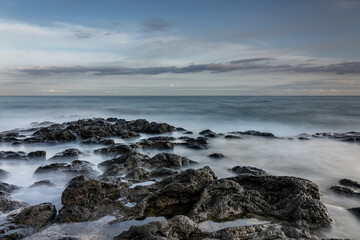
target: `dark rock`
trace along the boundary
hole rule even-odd
[[[110,139],[106,139],[101,137],[91,137],[93,138],[89,138],[81,142],[84,144],[98,144],[107,145],[111,145],[115,144],[114,140]]]
[[[170,168],[172,167],[176,167],[174,168],[185,166],[183,165],[193,164],[197,163],[197,162],[187,159],[189,158],[179,156],[179,155],[168,153],[159,153],[150,159],[146,161],[144,161],[144,166],[149,168],[166,167]]]
[[[95,154],[112,155],[116,155],[127,154],[133,151],[131,147],[127,145],[123,144],[114,144],[106,148],[103,148],[95,150],[94,151]]]
[[[207,130],[204,130],[200,132],[199,133],[199,134],[204,136],[207,137],[214,138],[218,136],[219,135],[209,129],[205,129]]]
[[[240,136],[232,135],[227,135],[223,138],[230,139],[244,139]]]
[[[97,165],[99,167],[106,170],[110,168],[110,167],[114,165],[118,165],[117,168],[119,168],[124,169],[121,171],[127,171],[127,169],[128,169],[141,166],[143,163],[143,161],[147,161],[148,160],[148,156],[135,152],[130,152],[130,153],[120,156],[120,157],[105,161]]]
[[[26,160],[27,158],[26,153],[21,151],[16,152],[10,151],[0,151],[0,159],[3,160]]]
[[[179,143],[189,148],[196,149],[207,149],[208,145],[207,138],[203,137],[199,137],[195,139],[193,138],[185,137],[183,143]]]
[[[220,159],[218,158],[222,158],[225,156],[223,154],[219,153],[215,153],[208,155],[208,157],[213,158]]]
[[[263,170],[258,168],[247,166],[236,166],[230,169],[238,175],[246,174],[253,175],[260,175],[264,176],[269,175]]]
[[[348,209],[349,211],[353,213],[356,217],[360,219],[360,207],[355,207],[357,208],[352,208]]]
[[[313,137],[320,138],[328,138],[340,141],[351,142],[359,142],[360,140],[360,132],[355,132],[337,133],[332,133],[326,132],[328,133],[316,133],[312,135]]]
[[[28,206],[27,203],[17,200],[13,199],[8,193],[0,191],[0,212],[5,213],[12,211],[16,209]]]
[[[126,178],[140,180],[144,180],[149,178],[151,173],[147,170],[144,168],[140,167],[136,167],[128,173],[125,177]]]
[[[339,182],[341,185],[349,187],[355,188],[360,190],[360,184],[359,182],[348,179],[340,179]]]
[[[56,185],[49,180],[40,180],[42,181],[38,181],[33,184],[30,186],[29,187],[29,188],[38,187],[46,186],[49,187],[55,186]]]
[[[112,117],[111,118],[107,118],[106,121],[111,122],[117,122],[119,119]]]
[[[63,206],[59,211],[58,222],[78,222],[95,220],[107,215],[117,213],[115,212],[121,213],[121,209],[124,205],[119,201],[116,200],[121,197],[120,195],[120,189],[130,186],[128,185],[130,184],[117,181],[103,180],[97,180],[84,176],[79,176],[71,180],[65,190],[63,191],[61,199]]]
[[[93,164],[86,161],[76,160],[70,163],[55,163],[47,165],[41,166],[34,171],[34,175],[52,174],[59,173],[60,173],[72,176],[84,175],[88,175],[92,176],[98,174],[98,172],[93,169]]]
[[[177,139],[173,137],[163,136],[158,136],[156,137],[152,137],[148,138],[148,140],[153,141],[173,141]]]
[[[9,177],[10,175],[10,173],[2,169],[0,169],[0,180],[3,180]]]
[[[30,159],[39,160],[46,160],[46,152],[44,151],[34,151],[36,152],[32,152],[28,153],[27,157]]]
[[[178,127],[174,129],[177,131],[187,131],[187,130],[181,127]]]
[[[135,144],[131,145],[131,146],[135,148],[150,149],[167,150],[173,149],[174,147],[174,143],[167,141],[154,141],[146,139],[143,140]]]
[[[213,172],[208,166],[197,170],[189,169],[184,171],[176,175],[167,177],[160,182],[154,185],[160,189],[147,199],[144,214],[146,216],[173,216],[181,214],[186,214],[198,200],[203,189],[210,183],[217,178]]]
[[[332,185],[330,189],[334,191],[334,192],[338,194],[347,196],[351,197],[355,197],[360,198],[360,191],[354,189],[350,187],[338,185],[334,185],[333,187]]]
[[[16,190],[20,189],[21,187],[14,185],[3,182],[0,181],[0,191],[7,193],[11,193]]]
[[[49,161],[53,161],[64,160],[69,161],[76,160],[80,157],[79,156],[83,154],[81,151],[75,148],[70,148],[58,153],[54,156],[49,159]]]
[[[39,139],[39,142],[47,142],[51,141],[58,142],[64,142],[75,141],[76,139],[76,134],[72,131],[68,129],[62,129],[62,126],[58,124],[55,124],[48,127],[42,128],[34,133],[33,136],[38,139]]]
[[[8,222],[2,225],[0,229],[0,239],[22,239],[42,229],[51,223],[52,223],[56,216],[56,210],[54,205],[50,203],[43,203],[38,205],[26,207],[18,213],[13,214],[8,216],[7,219]]]
[[[311,140],[309,138],[305,137],[298,137],[298,140]]]
[[[276,136],[274,134],[266,132],[262,132],[253,130],[249,130],[247,131],[242,132],[240,131],[234,132],[230,132],[232,133],[244,135],[260,136],[263,137],[276,138]]]
[[[138,132],[153,134],[158,134],[171,132],[175,130],[176,129],[172,126],[166,123],[159,123],[151,122],[151,123],[144,119],[139,119],[137,120],[128,122],[128,126],[131,131]]]
[[[189,135],[194,133],[191,131],[185,131],[187,132],[183,132],[183,134],[188,134]]]

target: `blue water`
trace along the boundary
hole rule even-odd
[[[360,97],[235,97],[231,96],[225,97],[212,96],[208,97],[140,97],[135,96],[131,97],[47,97],[0,97],[0,131],[18,127],[26,127],[32,122],[38,122],[47,120],[59,122],[89,117],[116,117],[128,119],[145,118],[149,120],[165,122],[196,130],[206,128],[211,128],[217,131],[247,130],[252,129],[272,132],[279,135],[289,136],[305,132],[310,133],[322,131],[340,132],[360,130]]]

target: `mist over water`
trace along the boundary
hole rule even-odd
[[[225,133],[231,131],[255,130],[271,132],[280,137],[294,137],[302,133],[360,131],[360,97],[0,97],[0,131],[16,128],[32,127],[30,123],[46,121],[63,122],[82,118],[103,117],[112,117],[123,118],[127,120],[144,118],[150,121],[164,122],[195,132],[191,137],[197,136],[197,132],[208,128],[216,132]],[[333,227],[320,233],[327,237],[360,239],[360,222],[347,209],[353,207],[360,207],[360,200],[338,196],[329,190],[330,186],[337,183],[338,179],[345,178],[360,181],[360,145],[323,139],[317,139],[306,141],[283,139],[272,139],[250,136],[243,139],[227,139],[221,138],[211,139],[209,149],[197,151],[178,146],[171,152],[187,157],[200,163],[195,168],[210,166],[219,177],[228,177],[234,175],[227,170],[237,165],[258,167],[273,175],[282,175],[302,177],[313,181],[319,185],[322,199],[335,221]],[[0,167],[12,174],[5,182],[25,187],[11,196],[32,204],[49,201],[54,203],[57,209],[61,208],[60,195],[69,179],[51,175],[51,180],[57,187],[44,187],[29,189],[28,186],[41,179],[34,177],[33,173],[44,161],[0,161]],[[93,150],[102,147],[98,145],[86,145],[78,143],[68,143],[56,145],[28,145],[14,146],[7,144],[0,144],[0,151],[23,151],[27,153],[36,150],[45,150],[48,158],[66,149],[74,147],[88,154],[80,158],[97,164],[109,158],[93,154]],[[100,225],[115,235],[128,228],[127,222],[115,228],[106,224]],[[60,233],[72,232],[71,224],[52,226]],[[93,224],[82,224],[72,226],[80,229],[81,235]],[[222,153],[226,157],[221,159],[211,159],[207,156],[212,153]],[[125,140],[114,138],[116,143],[129,143],[140,140]],[[159,152],[153,150],[143,151],[151,156]],[[178,137],[183,135],[178,131],[168,135]],[[51,230],[44,230],[43,237]],[[142,135],[143,139],[150,135]],[[107,217],[103,221],[110,221]]]

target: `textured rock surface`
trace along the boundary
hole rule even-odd
[[[85,175],[96,175],[99,173],[93,169],[93,164],[89,162],[85,161],[76,160],[70,163],[55,163],[47,165],[41,166],[34,171],[34,175],[43,175],[57,173],[65,174],[70,176]]]

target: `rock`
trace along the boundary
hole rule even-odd
[[[38,205],[26,207],[18,213],[12,214],[7,217],[7,223],[2,224],[0,231],[0,239],[22,239],[44,228],[48,225],[55,219],[56,215],[56,210],[54,205],[50,203],[43,203]]]
[[[9,177],[10,175],[10,173],[2,169],[0,169],[0,180],[3,180]]]
[[[151,122],[151,123],[144,119],[139,119],[137,120],[128,122],[128,126],[131,131],[138,132],[153,134],[158,134],[171,132],[175,130],[176,129],[172,126],[166,123],[159,123]]]
[[[7,193],[11,193],[16,190],[20,189],[21,187],[14,185],[3,182],[0,181],[0,191]]]
[[[209,239],[236,240],[259,239],[305,239],[320,240],[316,236],[305,230],[295,228],[291,226],[283,226],[276,224],[260,224],[254,225],[229,227],[213,232],[207,232],[200,229],[198,225],[186,216],[179,215],[172,218],[172,219],[165,221],[154,221],[144,225],[138,226],[133,226],[128,230],[114,238],[118,240],[160,240],[171,239],[188,240]]]
[[[276,136],[274,134],[266,132],[262,132],[253,130],[249,130],[247,131],[242,132],[240,131],[234,132],[230,132],[232,133],[244,135],[260,136],[263,137],[276,138]]]
[[[28,153],[27,157],[30,159],[39,160],[46,160],[46,152],[44,151],[34,151],[36,152],[32,152]]]
[[[348,196],[351,197],[360,197],[360,184],[359,182],[348,179],[340,179],[339,182],[340,185],[334,185],[329,188],[335,192],[335,193]]]
[[[10,151],[0,151],[0,159],[3,160],[26,160],[27,158],[26,153],[21,151],[16,152]]]
[[[171,167],[176,168],[191,164],[196,164],[197,162],[191,160],[185,157],[182,157],[178,155],[169,153],[159,153],[150,159],[146,161],[144,161],[144,166],[150,168],[164,167],[173,168]]]
[[[360,140],[360,132],[355,132],[337,133],[332,133],[326,132],[328,133],[316,133],[312,135],[313,137],[320,138],[328,138],[340,141],[351,142],[359,142]]]
[[[305,137],[298,137],[298,140],[311,140],[309,138]]]
[[[186,140],[182,143],[180,143],[180,144],[185,146],[189,148],[196,149],[207,149],[208,144],[207,139],[203,137],[199,137],[195,139],[187,137],[182,139]]]
[[[27,203],[17,200],[13,199],[8,193],[0,191],[0,212],[5,213],[12,211],[16,209],[28,206]]]
[[[98,172],[93,169],[93,164],[86,161],[76,160],[70,163],[55,163],[47,165],[39,166],[34,173],[34,175],[56,174],[60,173],[72,176],[84,175],[88,175],[93,176],[98,174]]]
[[[173,137],[163,136],[159,136],[157,137],[152,137],[148,138],[148,140],[153,141],[173,141],[177,139]]]
[[[58,153],[54,156],[49,159],[49,161],[53,161],[64,160],[69,161],[76,160],[80,157],[79,156],[83,154],[81,151],[75,148],[70,148]]]
[[[341,185],[350,187],[359,189],[360,191],[360,184],[359,182],[348,179],[340,179],[339,182]]]
[[[76,135],[72,130],[66,129],[62,129],[62,126],[59,124],[55,124],[48,127],[46,127],[42,128],[34,133],[33,136],[36,139],[38,139],[38,142],[64,142],[75,141],[76,139]]]
[[[111,155],[115,155],[127,154],[133,151],[131,147],[127,145],[123,144],[114,144],[106,148],[103,148],[95,150],[94,151],[95,154]]]
[[[240,136],[232,135],[227,135],[223,138],[230,139],[244,139]]]
[[[192,207],[198,200],[203,189],[210,183],[217,178],[213,172],[208,166],[197,170],[188,169],[176,175],[164,178],[160,183],[153,184],[160,189],[151,195],[147,200],[144,212],[144,216],[173,216],[188,213]]]
[[[348,209],[349,211],[353,213],[356,217],[360,219],[360,207],[355,207],[357,208],[352,208]]]
[[[182,133],[185,134],[190,135],[194,133],[191,131],[187,131]]]
[[[131,145],[134,148],[151,149],[166,150],[173,149],[174,147],[174,143],[167,141],[156,141],[148,140],[145,139],[135,144]]]
[[[230,169],[238,175],[246,174],[253,175],[265,176],[268,175],[264,170],[258,168],[247,166],[236,166]]]
[[[114,140],[110,139],[106,139],[101,137],[93,137],[91,138],[85,139],[85,140],[81,142],[84,144],[98,144],[107,145],[111,145],[115,144]]]
[[[126,178],[140,180],[144,180],[149,178],[151,173],[147,170],[144,168],[140,167],[136,167],[128,173],[125,177]]]
[[[56,185],[49,180],[40,180],[42,181],[38,181],[33,184],[30,186],[29,187],[29,188],[38,187],[46,186],[49,187],[55,186]]]
[[[213,158],[220,159],[218,158],[222,158],[225,156],[223,154],[219,153],[215,153],[208,155],[208,157]]]
[[[214,138],[218,136],[217,134],[209,129],[205,129],[207,130],[204,130],[200,132],[199,133],[199,134],[204,136],[207,137]]]
[[[58,221],[61,222],[78,222],[95,220],[107,215],[116,213],[116,212],[120,213],[123,206],[121,202],[116,200],[120,197],[120,189],[127,187],[131,184],[116,181],[105,180],[97,180],[84,176],[79,176],[71,180],[62,194],[61,201],[63,205],[59,212]]]
[[[141,166],[143,163],[143,161],[147,161],[148,160],[148,156],[135,152],[130,152],[130,153],[120,156],[120,157],[105,161],[99,164],[98,163],[98,167],[103,169],[106,170],[110,168],[111,166],[116,165],[125,171],[128,169]]]

